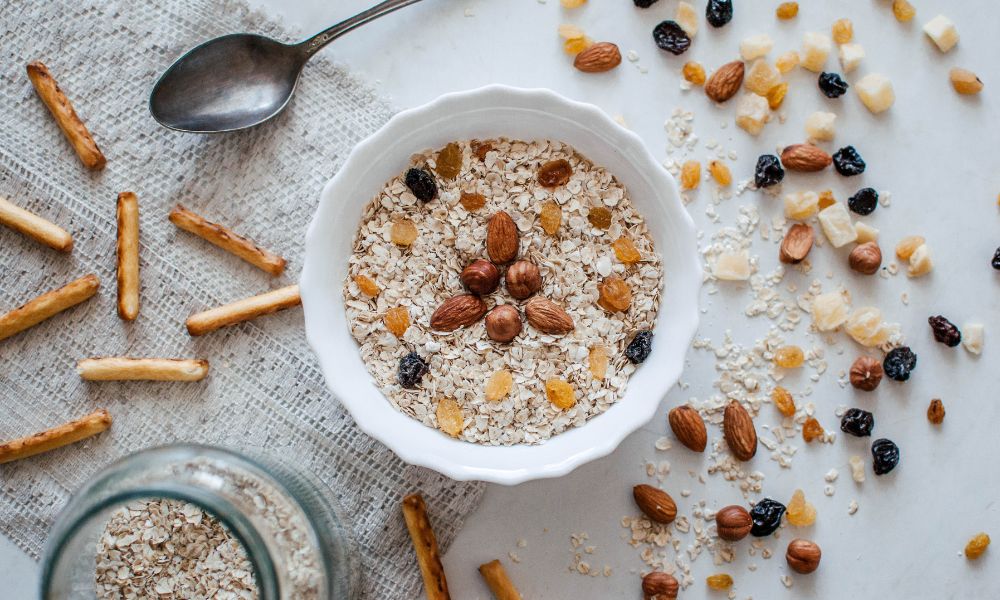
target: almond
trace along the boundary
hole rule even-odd
[[[808,172],[820,171],[832,164],[832,157],[822,149],[812,144],[807,143],[790,145],[783,150],[780,158],[782,164],[786,169],[795,171]]]
[[[614,68],[620,64],[622,60],[621,54],[618,46],[613,43],[607,42],[600,42],[593,45],[579,53],[574,60],[574,66],[581,71],[591,73],[608,71]]]
[[[753,523],[752,519],[748,511],[740,505],[732,505],[722,508],[716,515],[716,519],[717,533],[720,538],[727,541],[738,541],[744,538],[750,533]]]
[[[674,434],[683,445],[696,452],[703,452],[707,445],[707,433],[705,424],[698,411],[685,405],[673,408],[668,414],[668,422]]]
[[[757,448],[757,436],[752,419],[744,407],[737,401],[733,400],[725,407],[723,423],[724,437],[733,455],[739,460],[748,461],[755,455]]]
[[[499,211],[491,217],[487,227],[486,250],[492,261],[499,264],[503,264],[511,261],[517,256],[519,248],[519,235],[516,225],[510,215],[503,211]]]
[[[658,488],[645,484],[640,484],[633,487],[633,496],[637,505],[645,515],[655,522],[666,524],[673,522],[676,517],[677,507],[670,495]]]
[[[779,260],[784,263],[791,264],[795,264],[801,262],[809,254],[814,242],[814,229],[809,225],[801,223],[797,223],[792,226],[785,235],[782,241],[779,251]]]
[[[707,96],[715,102],[722,103],[733,97],[739,90],[743,82],[745,70],[745,64],[741,61],[737,60],[726,64],[720,67],[708,80],[705,85],[705,92]]]
[[[433,330],[440,331],[451,331],[474,324],[486,313],[487,307],[485,302],[477,296],[468,294],[451,297],[438,307],[431,316],[430,325]]]
[[[535,296],[525,304],[525,312],[528,322],[534,327],[543,333],[556,334],[564,334],[573,330],[575,326],[573,320],[565,310],[553,301],[539,296]]]

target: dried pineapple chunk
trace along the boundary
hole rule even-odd
[[[832,47],[831,39],[827,35],[816,32],[807,32],[804,36],[803,42],[801,66],[809,70],[817,73],[823,71],[826,62]]]
[[[787,218],[799,220],[804,220],[818,213],[818,207],[819,197],[815,192],[809,191],[790,193],[784,196],[784,213]]]
[[[857,233],[850,216],[845,206],[841,203],[837,203],[826,208],[819,212],[818,219],[825,235],[830,242],[835,248],[839,248],[857,239]]]
[[[752,135],[758,135],[762,130],[764,126],[770,119],[770,109],[767,99],[752,93],[747,93],[740,98],[736,108],[736,124],[743,129]]]
[[[721,253],[717,258],[713,266],[713,274],[717,279],[729,281],[744,281],[750,278],[751,270],[748,251],[742,250],[742,251]]]
[[[843,294],[838,291],[815,296],[812,302],[811,312],[814,325],[818,331],[833,331],[846,322],[849,316],[849,306]]]
[[[880,113],[890,108],[894,103],[895,99],[894,90],[891,82],[886,76],[876,73],[870,73],[854,84],[855,89],[859,97],[866,107],[874,114]]]
[[[941,52],[947,52],[953,48],[959,41],[959,36],[955,24],[949,19],[943,15],[938,15],[924,25],[923,30],[926,35],[931,39]]]

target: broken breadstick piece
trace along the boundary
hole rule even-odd
[[[83,164],[90,170],[100,170],[104,168],[106,160],[84,123],[80,119],[69,100],[60,88],[45,65],[38,60],[28,64],[26,68],[28,76],[40,98],[46,106]]]
[[[123,192],[118,195],[117,208],[117,239],[116,252],[117,256],[118,314],[123,320],[132,321],[138,316],[139,308],[139,217],[137,196],[131,192]]]
[[[509,578],[503,566],[498,559],[493,561],[480,565],[479,570],[483,578],[492,592],[496,600],[521,600],[522,598],[520,594]]]
[[[99,281],[96,275],[89,274],[64,286],[41,295],[20,307],[0,316],[0,340],[8,338],[92,297],[97,291],[99,287]]]
[[[420,494],[412,494],[405,497],[402,502],[402,512],[416,553],[428,600],[450,600],[450,596],[443,567],[440,558],[437,542],[426,513],[425,502]]]
[[[95,435],[108,429],[112,423],[112,416],[104,409],[100,409],[81,418],[35,434],[8,442],[0,445],[0,464],[18,460],[59,448],[82,440]]]
[[[4,198],[0,196],[0,223],[14,230],[56,250],[69,253],[73,247],[73,240],[70,234],[60,227],[49,221],[13,204]]]
[[[192,315],[187,319],[186,324],[189,334],[193,336],[200,336],[220,328],[250,320],[260,316],[300,305],[301,301],[298,285],[292,285],[269,292],[237,301],[229,304]]]
[[[260,269],[274,276],[280,275],[284,270],[286,263],[285,259],[267,250],[260,248],[247,238],[235,233],[221,225],[208,221],[199,215],[179,205],[169,213],[169,220],[179,228],[189,232],[239,257]]]
[[[137,380],[160,381],[183,381],[188,382],[201,380],[208,374],[209,364],[207,360],[199,359],[132,358],[122,357],[102,357],[79,360],[77,364],[77,371],[82,379],[90,381],[128,381]]]

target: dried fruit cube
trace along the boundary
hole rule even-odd
[[[485,389],[485,396],[487,401],[495,402],[500,400],[506,396],[511,390],[513,385],[513,377],[509,370],[505,369],[501,369],[493,374],[487,382]]]
[[[452,142],[446,145],[437,155],[435,170],[439,176],[445,179],[454,180],[459,174],[461,170],[463,158],[462,150],[457,143]]]
[[[883,322],[880,310],[875,307],[862,307],[855,310],[845,322],[845,332],[853,339],[860,344],[867,347],[876,347],[888,342],[893,330]]]
[[[838,203],[824,209],[819,212],[818,219],[825,235],[833,247],[839,248],[857,239],[857,234],[847,209],[842,203]]]
[[[736,124],[743,129],[752,135],[756,135],[760,133],[765,125],[770,119],[770,111],[768,103],[766,99],[753,93],[747,93],[741,97],[736,108]]]
[[[754,61],[746,73],[744,80],[745,87],[750,91],[760,96],[766,96],[769,91],[781,82],[781,73],[763,57]]]
[[[814,506],[806,500],[803,490],[796,488],[787,506],[786,515],[789,523],[794,526],[799,527],[804,527],[812,525],[816,521],[817,512]]]
[[[979,533],[969,540],[964,550],[965,556],[969,559],[974,560],[979,558],[987,549],[990,543],[990,537],[985,533]]]
[[[787,82],[783,82],[774,86],[767,92],[766,97],[770,109],[775,110],[779,109],[783,102],[787,93],[789,87]]]
[[[855,225],[855,229],[857,233],[857,243],[862,244],[869,242],[876,242],[879,234],[879,230],[866,224],[858,221]]]
[[[808,32],[804,35],[801,66],[816,73],[822,72],[832,47],[832,43],[829,37],[824,34],[816,32]]]
[[[779,72],[783,74],[787,74],[796,68],[800,63],[800,54],[796,51],[790,51],[780,55],[776,61],[775,65]]]
[[[773,40],[766,34],[758,34],[744,39],[740,43],[740,53],[743,60],[750,61],[765,55],[773,48]]]
[[[677,4],[674,20],[691,38],[695,37],[698,30],[698,14],[693,5],[687,2],[682,1]]]
[[[700,182],[701,174],[701,167],[698,161],[691,160],[685,162],[682,166],[680,174],[680,181],[682,190],[692,190],[697,188]]]
[[[550,378],[545,383],[546,398],[559,409],[567,409],[573,407],[576,402],[575,393],[571,384],[559,378]]]
[[[949,75],[952,86],[958,94],[969,95],[977,94],[984,88],[983,83],[976,74],[968,70],[960,68],[952,68]]]
[[[916,14],[916,10],[908,0],[893,0],[892,6],[892,10],[895,17],[899,22],[907,22],[913,19]]]
[[[926,35],[932,40],[941,52],[947,52],[953,48],[959,41],[959,36],[955,24],[949,19],[943,15],[938,15],[924,25],[923,30]]]
[[[359,274],[354,277],[355,282],[362,293],[370,297],[375,297],[380,293],[380,289],[374,280],[363,274]]]
[[[783,20],[787,20],[795,18],[798,14],[799,8],[798,2],[781,2],[776,9],[776,18]]]
[[[547,201],[541,207],[539,219],[542,229],[549,235],[555,235],[560,227],[562,219],[562,211],[560,206],[554,201]]]
[[[390,238],[392,242],[398,245],[406,247],[411,246],[418,236],[418,231],[416,226],[412,220],[405,218],[401,218],[392,223],[390,231]]]
[[[612,213],[607,207],[600,206],[590,208],[588,215],[588,220],[592,226],[604,230],[608,229],[610,227],[612,220]]]
[[[828,112],[818,111],[813,113],[806,119],[805,126],[806,133],[811,139],[821,141],[828,141],[833,139],[835,134],[835,126],[836,114]]]
[[[786,417],[792,417],[796,411],[794,400],[790,392],[782,386],[776,386],[772,391],[771,396],[772,402],[781,414]]]
[[[750,278],[751,271],[751,267],[749,259],[749,255],[747,251],[743,250],[734,252],[723,252],[717,257],[713,266],[713,274],[718,280],[737,281],[744,281]]]
[[[578,38],[571,38],[564,41],[563,48],[566,53],[574,56],[587,49],[594,44],[590,37],[580,37]]]
[[[586,4],[587,0],[560,0],[560,3],[563,8],[571,9],[580,7]]]
[[[457,402],[453,399],[449,398],[440,399],[436,408],[436,416],[439,429],[443,432],[451,436],[456,437],[461,433],[464,428],[464,420],[461,409]]]
[[[774,353],[773,361],[778,367],[785,368],[800,368],[804,363],[804,352],[799,346],[791,345],[778,348]]]
[[[836,203],[836,199],[831,189],[820,191],[818,199],[818,205],[820,210],[824,209]]]
[[[460,204],[468,211],[472,212],[481,208],[485,205],[486,199],[482,194],[474,193],[462,192],[460,196]]]
[[[909,259],[909,264],[907,274],[910,277],[917,277],[925,275],[931,271],[933,267],[933,263],[930,256],[930,252],[929,248],[926,244],[922,244],[914,250]]]
[[[799,220],[804,220],[814,215],[818,212],[818,197],[816,193],[811,191],[788,193],[784,198],[784,213],[787,218]]]
[[[708,587],[714,590],[725,590],[730,588],[733,584],[733,578],[729,575],[724,573],[712,574],[706,578],[706,583]]]
[[[695,85],[701,85],[705,83],[706,79],[706,73],[704,68],[700,63],[693,61],[685,63],[682,69],[682,75],[685,80]]]
[[[383,321],[387,329],[397,337],[401,338],[404,334],[410,325],[410,316],[407,308],[403,306],[398,306],[387,310],[384,316]]]
[[[632,300],[632,292],[630,287],[623,279],[613,275],[604,279],[598,286],[599,296],[597,303],[607,311],[612,313],[626,310],[630,307]]]
[[[865,106],[874,114],[880,113],[890,108],[894,103],[895,99],[894,90],[891,82],[886,76],[876,73],[872,73],[867,75],[855,83],[854,87],[859,97]]]
[[[825,431],[819,423],[818,420],[813,417],[808,417],[803,425],[802,432],[803,438],[805,442],[809,443],[825,435]]]
[[[838,44],[845,44],[850,42],[853,38],[853,25],[850,19],[843,18],[834,22],[832,26],[832,36],[834,41]]]
[[[974,323],[970,322],[963,325],[962,329],[963,333],[963,337],[962,344],[965,349],[971,353],[977,355],[981,354],[984,342],[984,325],[981,323]]]
[[[598,345],[591,348],[588,358],[588,363],[589,369],[594,379],[603,381],[606,376],[609,363],[609,358],[607,348],[601,345]]]
[[[564,39],[573,39],[586,37],[584,31],[576,25],[570,24],[563,24],[558,27],[558,34]]]
[[[642,259],[642,255],[637,249],[634,244],[629,238],[622,236],[617,239],[612,243],[612,247],[618,260],[625,264],[634,264],[638,262]]]
[[[909,236],[904,238],[896,245],[895,252],[897,257],[901,260],[908,261],[916,249],[925,243],[925,239],[921,236]]]
[[[814,326],[819,331],[833,331],[848,320],[849,307],[842,292],[832,292],[824,294],[820,294],[814,297],[811,307],[811,312]]]
[[[856,69],[865,56],[864,48],[861,44],[853,43],[848,43],[841,46],[838,53],[839,61],[845,74],[850,73]]]
[[[729,186],[732,182],[732,176],[729,167],[721,161],[717,160],[709,161],[708,168],[710,173],[717,184],[724,187]]]
[[[852,474],[852,478],[855,482],[860,483],[865,481],[865,475],[864,462],[862,457],[857,455],[852,455],[849,459],[849,464]]]

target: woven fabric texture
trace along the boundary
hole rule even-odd
[[[441,545],[445,549],[482,495],[482,484],[455,482],[425,469],[406,466],[390,451],[361,432],[327,388],[304,338],[301,310],[294,309],[197,338],[188,337],[183,322],[190,313],[293,283],[301,267],[304,233],[323,186],[356,143],[384,123],[393,112],[360,81],[322,55],[308,65],[290,107],[275,120],[249,131],[217,136],[182,134],[160,128],[147,113],[147,98],[157,76],[182,52],[208,38],[231,32],[254,31],[288,42],[296,37],[236,0],[160,0],[153,2],[37,0],[4,0],[0,6],[4,42],[0,47],[0,195],[70,230],[77,245],[65,256],[0,226],[0,313],[90,272],[103,283],[98,296],[0,344],[0,440],[19,437],[105,407],[115,419],[112,429],[94,439],[27,460],[0,466],[0,530],[37,559],[52,521],[71,494],[102,466],[137,449],[177,441],[204,442],[233,448],[258,447],[303,466],[332,487],[343,510],[353,521],[365,564],[365,598],[412,598],[420,592],[419,573],[398,507],[402,494],[424,492]],[[203,357],[211,361],[210,377],[199,383],[86,383],[74,371],[76,359],[104,355]],[[123,323],[115,313],[115,199],[124,190],[136,191],[140,203],[142,310],[136,323]],[[33,59],[46,63],[109,159],[105,171],[93,175],[83,168],[31,87],[23,67]],[[168,223],[167,213],[178,202],[288,258],[286,274],[276,279]]]

